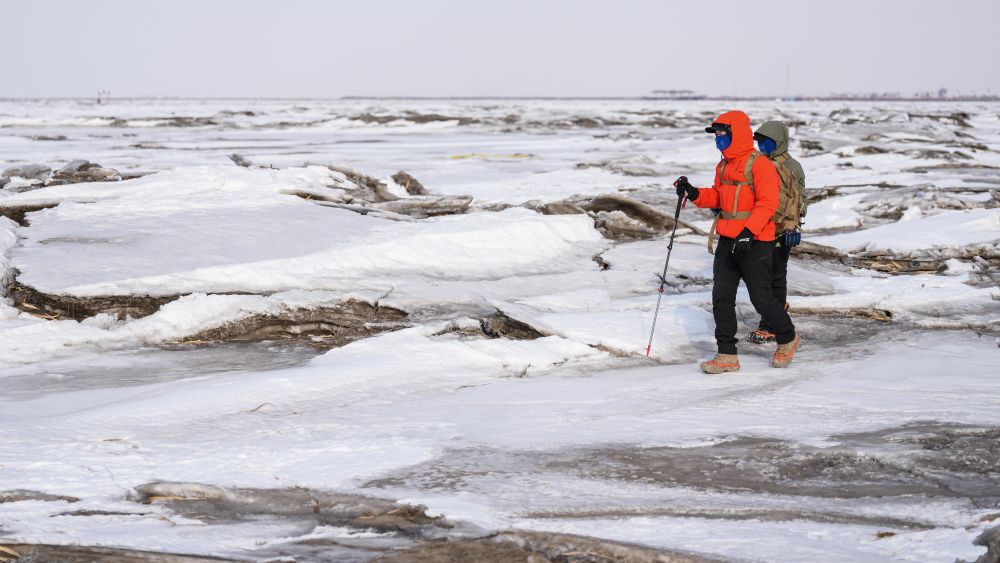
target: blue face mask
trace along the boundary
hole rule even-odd
[[[766,138],[758,141],[758,147],[760,152],[770,155],[776,148],[776,142],[772,139]]]
[[[726,149],[731,145],[732,141],[732,137],[728,135],[715,136],[715,144],[718,150],[722,151]]]

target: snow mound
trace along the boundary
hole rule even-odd
[[[398,278],[484,279],[568,271],[603,248],[605,244],[587,216],[543,216],[521,208],[467,216],[440,217],[416,222],[393,221],[317,205],[288,193],[344,186],[347,180],[339,173],[320,166],[276,171],[235,167],[195,167],[113,184],[88,184],[47,188],[5,201],[21,205],[59,202],[59,206],[34,213],[22,244],[13,252],[12,263],[21,272],[20,281],[44,292],[85,296],[134,294],[161,295],[202,292],[270,292],[288,289],[322,289],[353,288],[361,277],[366,283],[384,288]]]
[[[925,217],[909,218],[905,215],[903,220],[873,228],[849,233],[813,238],[812,242],[834,247],[847,251],[916,251],[940,247],[961,247],[974,244],[996,242],[1000,241],[1000,209],[975,209],[966,211],[948,211]]]

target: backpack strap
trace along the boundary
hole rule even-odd
[[[719,214],[716,214],[710,229],[708,236],[707,248],[709,254],[714,254],[713,248],[716,235],[716,229],[719,218]]]
[[[744,172],[744,181],[723,180],[724,176],[723,176],[728,159],[724,159],[723,158],[719,176],[720,180],[720,184],[727,185],[741,186],[748,185],[753,189],[753,176],[752,169],[756,160],[762,153],[756,150],[752,151],[747,160]]]
[[[764,154],[754,149],[749,156],[746,163],[744,173],[746,184],[750,186],[751,190],[755,192],[753,180],[753,167],[756,160],[759,157]]]
[[[752,212],[746,211],[739,212],[735,210],[735,203],[733,212],[721,211],[720,215],[723,219],[732,220],[745,220],[750,218]],[[742,186],[737,186],[736,195],[736,199],[738,202],[739,191]]]
[[[751,212],[745,211],[741,212],[737,210],[740,190],[744,186],[749,186],[751,190],[755,193],[753,182],[753,176],[752,169],[757,158],[762,154],[754,149],[747,160],[744,172],[744,176],[745,180],[740,182],[734,181],[724,181],[721,174],[724,170],[727,161],[724,158],[720,175],[720,184],[731,185],[737,186],[733,204],[732,212],[728,212],[724,210],[720,214],[723,219],[732,220],[744,220],[750,218]]]

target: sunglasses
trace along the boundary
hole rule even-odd
[[[717,136],[731,135],[731,129],[730,125],[721,123],[714,123],[710,126],[704,130],[708,133],[713,133]]]

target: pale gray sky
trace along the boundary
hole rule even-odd
[[[345,95],[414,96],[639,96],[656,89],[690,89],[713,95],[767,95],[784,93],[786,66],[791,68],[791,93],[897,91],[904,93],[945,87],[954,92],[999,93],[1000,0],[829,0],[728,1],[586,0],[409,0],[240,0],[2,0],[4,28],[0,32],[0,97],[89,97],[106,88],[115,96],[339,97]]]

